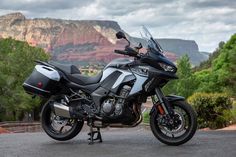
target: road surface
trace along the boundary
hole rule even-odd
[[[166,146],[155,139],[150,130],[139,127],[138,128],[122,129],[114,129],[110,130],[108,129],[102,130],[102,134],[104,142],[102,143],[96,143],[93,145],[87,145],[87,138],[88,138],[86,130],[84,130],[78,136],[71,140],[66,142],[59,142],[49,138],[45,133],[29,133],[7,134],[0,134],[0,157],[155,157],[167,157],[165,156],[181,157],[232,157],[236,156],[236,131],[198,131],[192,140],[181,146]]]

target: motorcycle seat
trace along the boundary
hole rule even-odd
[[[47,62],[60,70],[69,74],[81,74],[80,70],[74,65],[70,64],[63,64],[53,61],[51,61]]]
[[[99,82],[101,80],[102,76],[102,72],[99,73],[95,76],[87,76],[80,74],[73,74],[68,76],[68,77],[71,81],[76,83],[80,85],[86,85],[95,84]]]
[[[102,72],[101,72],[95,76],[88,76],[82,75],[80,71],[75,65],[69,64],[62,64],[57,62],[51,61],[48,63],[54,66],[65,73],[69,80],[80,85],[86,85],[95,84],[99,82],[101,80],[102,76]]]

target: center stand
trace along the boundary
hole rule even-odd
[[[91,145],[94,144],[95,141],[97,141],[101,143],[102,141],[103,143],[102,138],[100,131],[100,128],[99,127],[95,127],[98,129],[95,131],[93,129],[94,124],[93,123],[93,119],[90,119],[88,125],[90,128],[90,132],[87,134],[91,137],[88,139],[89,143],[87,144]],[[97,134],[96,138],[93,137]]]

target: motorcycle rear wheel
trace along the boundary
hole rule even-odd
[[[77,119],[63,118],[65,117],[56,116],[53,111],[51,106],[50,101],[43,106],[41,113],[41,122],[43,130],[45,131],[47,135],[56,140],[60,141],[64,141],[69,140],[75,137],[81,130],[83,126],[84,123],[85,122]]]
[[[181,123],[176,129],[170,130],[166,126],[162,126],[160,123],[160,119],[161,115],[157,112],[155,112],[151,113],[150,118],[150,126],[153,133],[156,138],[163,143],[169,145],[173,146],[177,146],[185,143],[191,139],[195,133],[197,129],[197,117],[195,112],[191,106],[184,101],[175,101],[177,102],[172,102],[171,104],[175,112],[175,115],[179,116],[179,121],[180,119]]]

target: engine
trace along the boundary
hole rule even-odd
[[[124,108],[124,103],[125,99],[128,95],[131,89],[131,87],[127,85],[126,85],[120,90],[119,97],[121,97],[117,99],[113,98],[108,98],[105,100],[103,102],[101,106],[101,113],[102,115],[107,117],[114,118],[120,115],[122,115]]]

